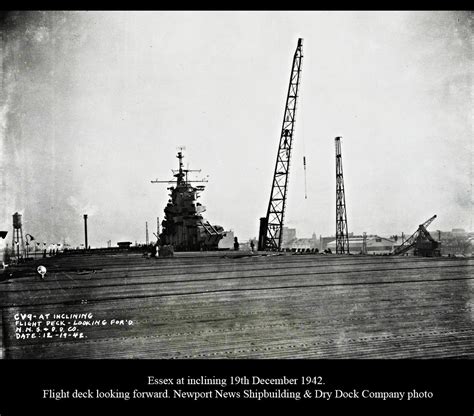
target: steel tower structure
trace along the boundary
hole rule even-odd
[[[335,137],[336,161],[336,254],[349,254],[349,248],[348,231],[344,184],[342,163],[341,146],[341,137]]]
[[[265,250],[278,251],[281,247],[284,215],[288,185],[288,180],[291,154],[294,132],[296,110],[296,106],[302,66],[302,39],[299,37],[296,50],[294,54],[286,103],[276,161],[270,199],[266,217],[260,219],[260,226],[258,246],[258,250]]]

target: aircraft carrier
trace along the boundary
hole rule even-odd
[[[440,243],[426,229],[436,216],[431,217],[388,256],[369,256],[365,245],[357,255],[351,252],[342,164],[341,138],[336,136],[336,223],[335,252],[289,252],[282,249],[284,217],[302,58],[302,39],[299,38],[294,56],[270,197],[266,216],[261,218],[257,250],[236,249],[227,251],[215,251],[224,234],[224,228],[203,219],[204,207],[196,200],[203,187],[193,185],[182,162],[183,154],[178,152],[179,164],[172,183],[158,244],[152,247],[129,247],[124,243],[118,248],[90,249],[87,240],[87,218],[85,214],[85,249],[64,251],[35,259],[28,258],[28,245],[34,244],[31,234],[25,234],[25,245],[20,214],[14,213],[12,251],[13,261],[0,274],[0,352],[5,359],[106,358],[164,358],[168,359],[233,358],[474,358],[474,258],[441,257]]]

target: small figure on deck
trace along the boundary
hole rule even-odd
[[[157,243],[152,245],[151,248],[151,252],[150,257],[155,258],[157,254],[158,245],[158,241]]]
[[[250,241],[251,252],[254,252],[254,249],[255,245],[253,240]]]
[[[234,237],[234,250],[237,251],[239,250],[239,245],[240,247],[238,240],[238,238],[236,237]]]
[[[40,265],[39,267],[38,265],[37,272],[41,275],[41,279],[44,280],[44,275],[45,275],[47,270],[45,266]]]

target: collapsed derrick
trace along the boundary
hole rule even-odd
[[[436,214],[418,227],[418,228],[410,237],[394,250],[393,255],[402,255],[413,249],[413,253],[415,256],[432,257],[437,257],[441,256],[440,243],[433,238],[428,231],[427,228],[436,217]]]

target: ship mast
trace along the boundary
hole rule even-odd
[[[197,170],[189,169],[184,169],[183,161],[184,157],[182,151],[185,147],[180,147],[178,153],[176,157],[178,158],[179,162],[178,170],[172,170],[174,176],[176,178],[176,187],[190,185],[190,183],[199,183],[208,182],[208,180],[204,178],[200,180],[194,180],[188,181],[188,172],[201,172],[201,169]],[[175,182],[174,180],[160,180],[156,179],[151,181],[151,183],[170,183],[170,184]],[[204,186],[198,186],[198,190],[202,191],[204,188]]]
[[[177,157],[179,160],[179,169],[177,173],[173,175],[177,178],[177,186],[179,186],[183,184],[183,179],[185,175],[183,171],[183,164],[182,159],[185,157],[182,155],[182,151],[179,151]],[[187,181],[187,171],[186,173],[186,183]]]

